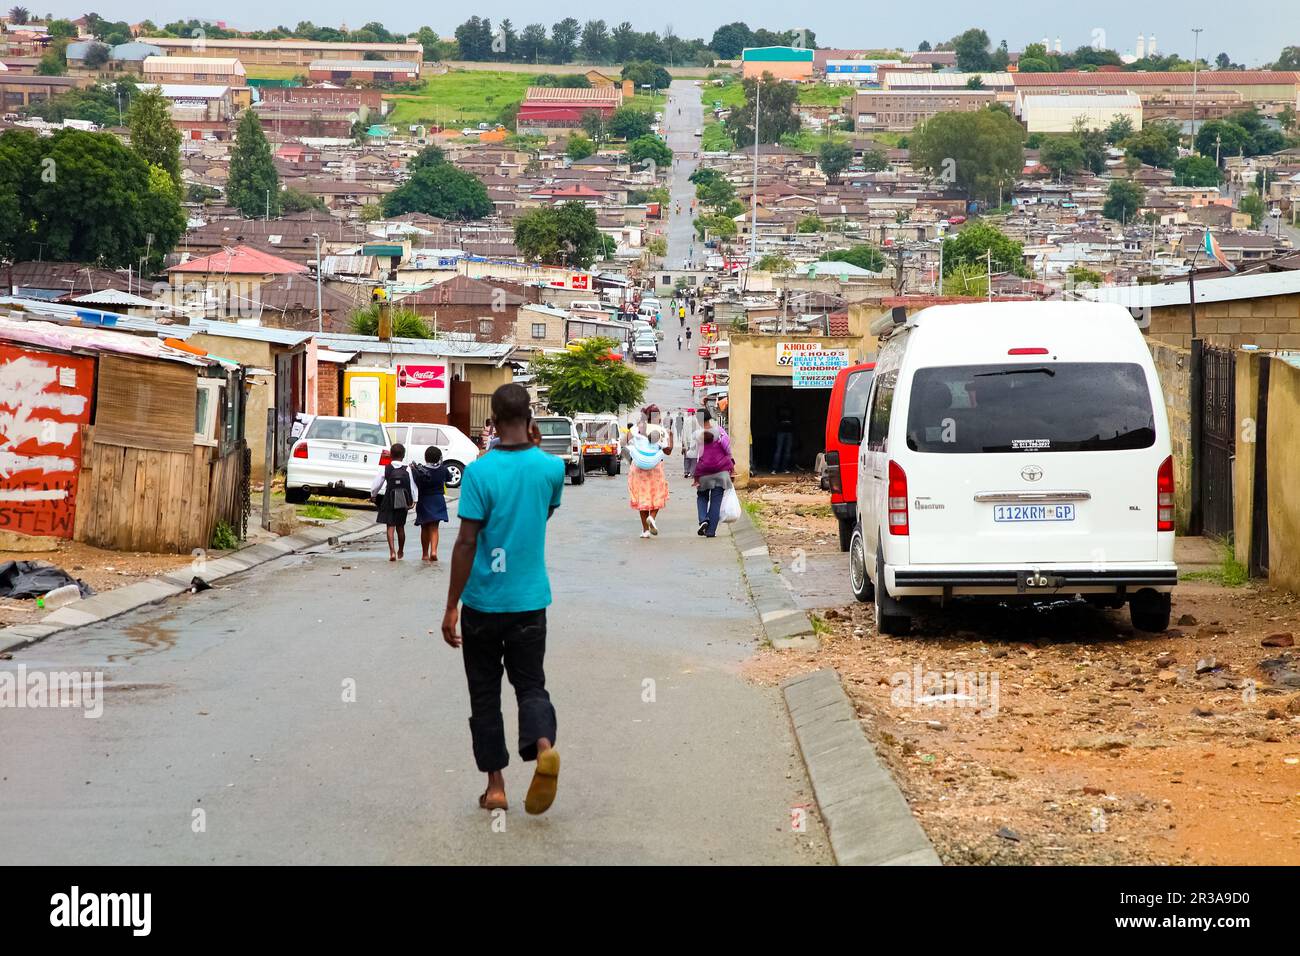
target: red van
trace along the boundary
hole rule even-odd
[[[864,421],[875,363],[871,362],[843,368],[839,371],[832,387],[825,431],[825,467],[821,480],[821,489],[831,492],[832,510],[839,523],[839,540],[841,551],[848,551],[857,516],[856,494],[858,470],[858,448],[863,433]]]

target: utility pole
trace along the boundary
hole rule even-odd
[[[762,75],[755,79],[756,92],[754,124],[755,125],[753,175],[751,198],[751,229],[749,263],[747,264],[746,273],[753,268],[756,261],[757,233],[757,185],[759,172],[760,116]]]
[[[315,232],[312,236],[316,244],[316,297],[318,328],[318,333],[323,331],[323,325],[321,259],[321,236]]]
[[[1203,28],[1193,28],[1194,40],[1193,79],[1191,113],[1191,135],[1193,152],[1196,153],[1196,117],[1199,59],[1198,53],[1199,47],[1199,36]]]

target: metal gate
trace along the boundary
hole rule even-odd
[[[1231,351],[1206,347],[1203,351],[1204,400],[1202,408],[1200,451],[1203,459],[1199,467],[1202,526],[1202,533],[1219,537],[1230,537],[1233,531],[1233,462],[1235,455],[1235,354]]]

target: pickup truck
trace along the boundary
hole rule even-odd
[[[574,419],[561,416],[547,416],[535,419],[541,434],[541,446],[542,450],[560,457],[565,463],[565,472],[572,485],[582,485],[585,481],[585,467],[582,452],[581,441]]]

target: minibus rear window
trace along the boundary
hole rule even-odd
[[[907,445],[913,451],[948,454],[1125,450],[1151,447],[1156,439],[1150,392],[1142,366],[1130,363],[1020,363],[922,368],[914,374],[908,410]]]

